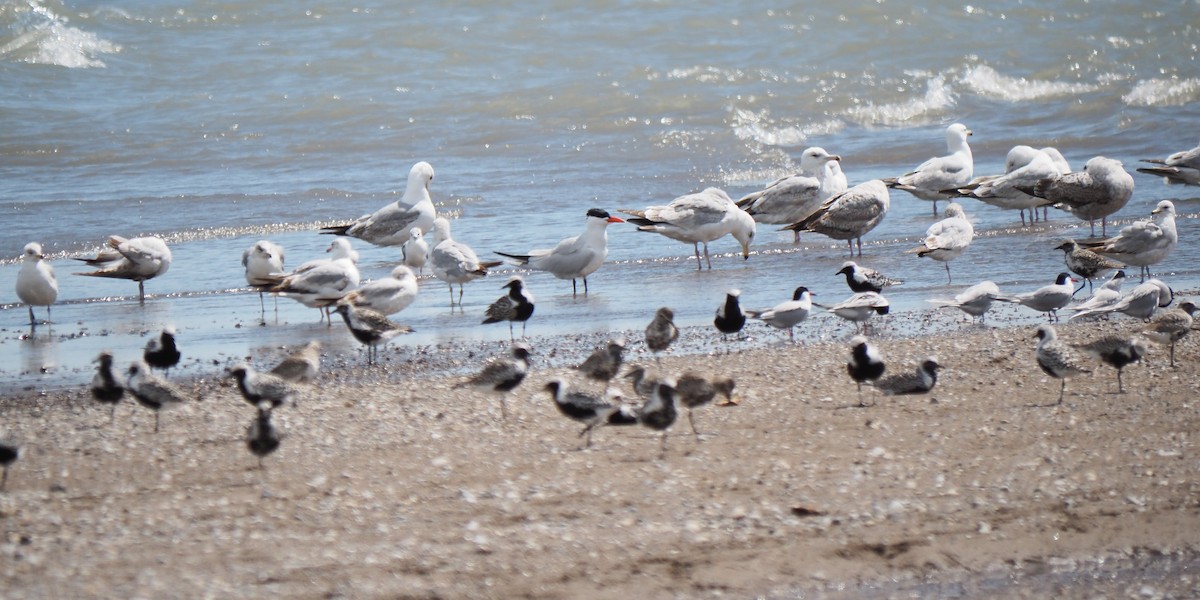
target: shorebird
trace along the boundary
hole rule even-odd
[[[1125,265],[1102,256],[1082,247],[1073,240],[1069,239],[1055,248],[1064,251],[1064,262],[1070,271],[1083,278],[1091,290],[1093,279],[1108,271],[1123,269]],[[1074,292],[1078,293],[1083,288],[1083,284]]]
[[[642,210],[623,209],[619,211],[632,216],[627,222],[637,225],[640,231],[654,232],[675,240],[693,244],[699,270],[706,264],[711,271],[708,243],[729,234],[741,244],[743,259],[749,259],[749,247],[756,232],[756,225],[752,217],[738,207],[723,190],[710,187],[700,192],[679,197],[664,206],[652,206]],[[705,263],[701,263],[699,247],[702,243],[704,247]]]
[[[522,336],[525,336],[527,322],[535,311],[534,296],[525,289],[523,277],[513,276],[501,289],[507,288],[509,292],[489,305],[485,312],[486,317],[481,323],[487,324],[505,321],[509,322],[510,328],[510,341],[514,338],[513,322],[522,322]]]
[[[795,231],[798,240],[799,233],[807,231],[818,233],[836,240],[846,240],[853,257],[855,241],[857,242],[858,256],[862,255],[862,236],[874,229],[883,219],[890,208],[890,194],[884,182],[876,179],[859,184],[826,200],[809,216],[783,229]]]
[[[414,227],[426,232],[432,225],[437,213],[427,188],[434,177],[434,170],[430,164],[422,161],[417,163],[410,169],[405,192],[400,199],[383,207],[372,214],[363,216],[348,224],[323,227],[321,233],[354,237],[378,246],[400,246],[410,239],[409,231]]]
[[[937,217],[937,201],[950,198],[943,190],[955,189],[969,183],[973,176],[973,157],[966,139],[973,134],[963,124],[955,123],[946,128],[945,137],[948,155],[932,158],[917,166],[914,170],[899,177],[881,180],[889,187],[907,191],[918,198],[933,201],[933,214]]]
[[[246,444],[249,450],[257,457],[260,471],[265,469],[263,458],[277,450],[281,443],[281,436],[271,422],[271,412],[268,403],[264,402],[258,409],[256,416],[247,430]]]
[[[680,331],[673,321],[674,313],[670,307],[660,307],[656,312],[652,320],[645,329],[645,342],[648,349],[654,354],[656,362],[660,362],[659,353],[666,350],[672,343],[678,339]]]
[[[1126,277],[1124,271],[1118,271],[1086,300],[1074,306],[1066,307],[1065,310],[1077,312],[1101,310],[1117,303],[1121,298],[1121,288]]]
[[[755,222],[769,224],[791,224],[806,218],[819,208],[827,199],[845,190],[848,184],[841,170],[825,169],[827,163],[837,164],[840,158],[819,147],[811,147],[804,150],[801,155],[799,173],[778,179],[761,190],[748,194],[735,203],[752,216]]]
[[[1074,279],[1067,273],[1063,272],[1057,276],[1054,284],[1044,286],[1030,292],[1013,295],[1002,295],[995,298],[997,300],[1019,304],[1037,311],[1046,313],[1050,321],[1058,321],[1057,310],[1065,307],[1070,301],[1075,290],[1073,286]]]
[[[965,251],[972,241],[974,236],[974,229],[962,208],[958,203],[952,203],[945,209],[945,218],[935,223],[928,228],[923,244],[905,253],[916,253],[919,258],[927,256],[934,260],[943,262],[947,273],[948,283],[952,281],[949,268],[949,261],[955,259]]]
[[[728,335],[740,332],[744,327],[746,320],[746,314],[741,307],[739,302],[740,290],[732,289],[727,292],[725,300],[716,310],[714,320],[714,325],[718,331],[722,333],[723,338],[727,340]]]
[[[873,382],[872,386],[883,392],[885,396],[923,394],[929,392],[937,383],[937,371],[942,368],[935,357],[931,356],[920,363],[914,371],[906,373],[899,373],[883,377]]]
[[[166,326],[158,337],[150,339],[145,346],[143,353],[143,359],[152,368],[162,369],[165,375],[169,373],[169,369],[175,366],[180,362],[181,356],[176,340],[177,333],[174,326]]]
[[[112,370],[113,362],[113,355],[111,351],[103,350],[93,362],[97,363],[97,368],[90,385],[90,391],[93,398],[99,402],[110,405],[110,426],[115,418],[115,411],[125,392],[125,387]]]
[[[1162,261],[1173,251],[1179,241],[1175,221],[1176,213],[1173,202],[1164,200],[1159,202],[1152,212],[1153,218],[1136,222],[1121,229],[1116,236],[1101,241],[1084,244],[1084,247],[1096,253],[1132,266],[1140,266],[1142,280],[1152,276],[1149,267]]]
[[[520,342],[512,345],[509,357],[496,358],[488,362],[480,372],[468,379],[455,385],[455,388],[470,386],[485,388],[500,394],[500,402],[502,413],[502,418],[507,419],[507,409],[506,400],[508,393],[514,389],[525,379],[530,367],[530,359],[531,351],[528,345]]]
[[[287,381],[306,384],[312,382],[320,371],[320,342],[313,340],[298,350],[290,354],[271,370],[270,373]]]
[[[1191,149],[1174,153],[1164,159],[1142,159],[1142,162],[1154,164],[1159,166],[1137,168],[1137,172],[1163,177],[1164,183],[1171,184],[1177,184],[1200,185],[1200,145]]]
[[[586,436],[585,447],[591,447],[591,431],[600,425],[635,425],[638,421],[635,408],[612,403],[602,398],[579,392],[569,390],[565,381],[561,379],[554,379],[546,384],[543,389],[550,393],[559,411],[568,418],[585,424],[585,428],[578,434],[582,437]]]
[[[886,298],[875,292],[863,292],[854,294],[842,302],[832,305],[824,305],[813,302],[814,305],[833,313],[839,317],[854,323],[857,331],[861,323],[864,332],[866,328],[866,322],[873,314],[886,315],[890,310],[890,304]]]
[[[1115,302],[1107,305],[1077,312],[1070,320],[1097,314],[1108,314],[1119,312],[1148,322],[1158,309],[1169,304],[1173,293],[1168,285],[1157,279],[1152,279],[1137,286],[1127,294]]]
[[[384,345],[393,338],[400,334],[412,333],[413,329],[409,326],[397,324],[378,312],[368,309],[359,308],[348,304],[338,304],[336,310],[342,317],[353,336],[361,343],[367,346],[367,352],[368,364],[374,364],[377,358],[379,345]]]
[[[668,382],[660,381],[657,387],[646,402],[635,412],[637,422],[650,429],[661,432],[660,458],[666,454],[668,433],[677,418],[677,410],[675,404],[677,393],[676,389]]]
[[[1134,180],[1124,169],[1121,162],[1101,156],[1089,159],[1082,172],[1075,172],[1041,180],[1031,187],[1022,187],[1023,191],[1046,200],[1045,204],[1051,205],[1068,212],[1080,219],[1091,223],[1091,236],[1095,236],[1094,221],[1099,218],[1102,222],[1102,234],[1106,236],[1106,218],[1124,207],[1131,197],[1134,187]]]
[[[20,456],[20,449],[16,444],[6,441],[0,441],[0,465],[3,469],[3,474],[0,478],[0,491],[5,491],[10,466],[16,462]]]
[[[707,378],[697,373],[689,371],[680,376],[674,387],[680,404],[687,408],[689,423],[693,432],[698,438],[699,434],[694,422],[693,410],[711,403],[718,393],[726,398],[726,403],[733,404],[733,391],[736,385],[733,379],[726,377],[719,377]]]
[[[1118,335],[1108,335],[1086,343],[1070,344],[1076,349],[1097,358],[1106,364],[1116,369],[1119,388],[1118,393],[1124,393],[1122,373],[1124,367],[1135,362],[1140,362],[1147,349],[1146,341],[1138,336],[1129,337]]]
[[[607,241],[607,226],[612,223],[625,223],[623,219],[610,215],[605,209],[593,208],[586,212],[585,231],[580,235],[563,239],[553,248],[530,250],[527,254],[495,253],[508,259],[517,266],[527,266],[531,269],[548,272],[559,279],[568,279],[572,280],[573,294],[577,294],[576,279],[582,279],[586,295],[588,291],[587,277],[601,267],[608,254]]]
[[[430,250],[428,243],[425,241],[422,229],[417,227],[412,227],[409,231],[409,239],[405,241],[401,248],[402,252],[402,258],[404,265],[412,269],[417,269],[419,273],[423,272],[423,268],[427,262]]]
[[[418,294],[418,283],[414,274],[408,266],[400,265],[393,268],[389,277],[370,281],[347,293],[341,300],[357,307],[370,309],[385,315],[390,315],[400,312],[412,304]]]
[[[1175,368],[1175,344],[1191,331],[1197,306],[1192,301],[1183,301],[1176,308],[1165,311],[1155,316],[1148,325],[1140,329],[1141,333],[1150,339],[1161,344],[1170,343],[1170,366]]]
[[[498,261],[481,262],[474,251],[467,245],[456,241],[451,237],[449,220],[439,217],[433,221],[433,247],[430,253],[430,267],[435,277],[447,283],[450,289],[451,309],[455,304],[452,285],[459,284],[458,306],[462,307],[463,284],[487,275],[488,269],[503,264]]]
[[[873,382],[883,376],[886,366],[881,356],[875,347],[870,344],[865,336],[857,335],[850,340],[851,350],[851,358],[847,365],[848,374],[856,383],[860,407],[866,406],[862,396],[862,384]]]
[[[58,284],[52,267],[44,258],[42,246],[38,243],[32,242],[25,245],[23,249],[23,264],[17,275],[15,288],[17,295],[21,302],[28,305],[31,328],[37,326],[33,306],[45,306],[47,310],[47,323],[50,323],[51,305],[56,301],[58,293]]]
[[[260,240],[251,247],[243,252],[242,259],[245,279],[248,285],[260,294],[260,318],[265,321],[265,307],[264,294],[279,283],[281,277],[284,272],[285,253],[282,247],[267,240]],[[276,317],[278,314],[278,304],[276,296],[275,301]]]
[[[270,291],[295,300],[307,307],[320,309],[323,320],[328,320],[328,310],[330,306],[358,287],[360,280],[360,273],[357,267],[359,256],[347,239],[339,238],[333,240],[326,250],[330,257],[312,260],[301,265],[293,271],[281,277],[279,281]]]
[[[1000,297],[1000,290],[994,282],[984,281],[968,288],[955,296],[953,300],[933,299],[927,301],[937,306],[958,308],[973,318],[978,318],[980,323],[984,322],[986,314],[996,299]]]
[[[1042,324],[1035,334],[1039,341],[1036,352],[1037,363],[1044,372],[1054,378],[1062,380],[1059,399],[1056,405],[1062,405],[1065,392],[1066,380],[1084,374],[1088,374],[1092,372],[1084,363],[1082,359],[1075,350],[1057,338],[1057,334],[1052,325]]]
[[[637,365],[631,365],[624,375],[630,381],[636,394],[644,400],[649,398],[656,388],[661,379],[657,373],[649,371],[644,367]]]
[[[177,406],[186,400],[185,394],[172,383],[153,374],[145,363],[135,362],[129,367],[126,388],[134,397],[139,404],[154,411],[155,417],[155,434],[159,431],[161,409]]]
[[[114,235],[108,238],[107,247],[99,252],[93,259],[78,259],[97,269],[96,271],[74,274],[88,276],[132,280],[138,283],[139,303],[145,303],[144,282],[166,273],[171,265],[172,257],[171,251],[161,238],[153,236],[128,239]]]
[[[290,400],[295,406],[295,399],[299,394],[300,390],[291,382],[283,378],[268,372],[258,372],[250,366],[245,364],[238,364],[229,370],[229,375],[235,379],[240,393],[245,401],[252,406],[257,407],[264,403],[272,409],[277,408]]]
[[[1032,216],[1029,222],[1031,224],[1037,220],[1037,208],[1045,205],[1045,200],[1032,195],[1022,190],[1033,188],[1039,180],[1057,177],[1066,172],[1061,172],[1050,155],[1044,152],[1025,145],[1019,145],[1012,148],[1007,155],[1004,174],[979,177],[974,178],[966,185],[953,190],[946,190],[951,196],[971,198],[999,208],[1010,210],[1019,210],[1022,226],[1026,225],[1025,210],[1029,210]]]
[[[744,312],[748,318],[761,320],[769,326],[788,331],[790,341],[794,342],[794,327],[808,318],[813,305],[811,298],[812,294],[805,286],[799,286],[794,291],[791,300],[779,304],[769,309],[761,310],[748,310]]]
[[[623,359],[623,354],[625,350],[625,341],[622,337],[610,341],[603,347],[597,349],[583,362],[577,368],[586,378],[605,383],[606,391],[610,381],[619,372]]]
[[[888,277],[876,270],[858,265],[853,261],[846,261],[836,274],[845,275],[847,286],[854,292],[874,292],[881,293],[884,288],[901,285],[904,281]]]

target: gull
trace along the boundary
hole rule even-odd
[[[236,365],[229,370],[229,375],[235,379],[239,390],[244,400],[252,406],[257,406],[265,405],[272,410],[290,401],[295,405],[295,397],[301,392],[292,382],[271,373],[257,371],[245,363]]]
[[[1073,240],[1069,239],[1055,248],[1064,251],[1064,261],[1070,271],[1085,279],[1088,286],[1092,287],[1092,280],[1103,273],[1115,269],[1123,269],[1125,265],[1099,255],[1082,247]],[[1082,290],[1083,284],[1075,292]]]
[[[955,296],[952,300],[936,299],[927,300],[928,302],[941,307],[951,307],[958,308],[973,318],[977,317],[980,323],[984,322],[986,314],[994,302],[1001,295],[998,287],[993,281],[983,281],[968,288]]]
[[[0,465],[3,469],[3,473],[0,477],[0,491],[5,490],[10,466],[16,462],[20,456],[20,447],[9,441],[0,440]]]
[[[247,447],[258,459],[260,471],[265,469],[263,458],[277,450],[281,442],[281,436],[271,422],[271,412],[265,403],[259,409],[254,420],[248,428],[246,440]]]
[[[319,341],[312,340],[300,349],[287,356],[269,372],[287,381],[299,383],[311,383],[316,377],[320,369],[320,350],[321,346]]]
[[[946,191],[955,197],[971,198],[1002,209],[1019,210],[1022,226],[1026,225],[1024,212],[1027,208],[1031,213],[1030,225],[1036,221],[1036,208],[1045,205],[1045,200],[1024,191],[1037,185],[1040,180],[1054,178],[1062,175],[1051,156],[1044,152],[1025,145],[1019,145],[1012,148],[1007,155],[1004,174],[991,176],[977,177],[966,185],[953,190]]]
[[[586,212],[585,231],[580,235],[563,239],[554,248],[530,250],[527,254],[495,253],[508,259],[517,266],[527,266],[533,270],[546,271],[560,279],[571,279],[573,288],[573,294],[577,294],[576,279],[582,279],[586,295],[588,291],[587,277],[601,267],[607,256],[607,226],[612,223],[625,223],[622,218],[611,216],[605,209],[593,208]]]
[[[145,303],[144,282],[166,273],[171,265],[172,257],[171,251],[161,238],[153,236],[128,239],[115,235],[108,237],[107,244],[108,248],[102,250],[92,259],[78,259],[97,269],[96,271],[74,274],[88,276],[133,280],[138,282],[139,303]]]
[[[500,401],[502,413],[502,418],[507,419],[506,396],[524,380],[529,371],[531,350],[528,345],[519,342],[512,345],[510,349],[510,357],[497,358],[488,362],[479,373],[466,380],[455,385],[455,388],[470,386],[488,389],[500,393]]]
[[[50,323],[50,306],[57,300],[58,290],[58,284],[52,267],[44,258],[42,246],[36,242],[32,242],[25,245],[23,249],[23,263],[16,279],[16,292],[19,299],[29,307],[30,326],[34,328],[37,324],[33,310],[33,306],[45,306],[47,310],[47,323]]]
[[[447,283],[450,289],[452,309],[455,304],[452,285],[459,284],[458,306],[462,307],[463,284],[487,275],[488,269],[500,265],[500,261],[480,262],[475,252],[467,245],[456,241],[451,237],[449,221],[441,216],[433,221],[432,229],[434,234],[433,247],[430,253],[430,266],[435,277]]]
[[[949,283],[951,279],[949,267],[949,261],[955,259],[965,251],[972,241],[974,236],[974,229],[960,205],[952,202],[945,210],[945,218],[935,223],[928,228],[925,239],[919,247],[905,252],[916,253],[918,257],[927,257],[944,263]]]
[[[268,240],[260,240],[251,247],[243,252],[242,259],[245,279],[248,285],[260,294],[260,316],[265,322],[265,306],[263,294],[279,283],[281,276],[284,272],[285,253],[282,247]],[[278,315],[277,296],[275,308]]]
[[[1096,253],[1132,266],[1140,266],[1142,279],[1152,276],[1149,267],[1162,261],[1173,251],[1178,242],[1178,234],[1175,221],[1176,213],[1172,202],[1165,200],[1159,202],[1152,212],[1152,219],[1138,221],[1121,229],[1116,236],[1096,242],[1084,244],[1084,247]]]
[[[733,379],[726,377],[718,377],[708,378],[695,372],[689,371],[680,376],[674,387],[679,403],[688,409],[688,421],[695,436],[700,435],[695,425],[693,413],[695,409],[711,403],[718,393],[725,397],[727,404],[736,404],[733,400],[733,392],[736,384]]]
[[[778,304],[770,309],[760,310],[750,310],[744,311],[747,317],[760,320],[769,326],[788,331],[790,341],[794,342],[794,326],[806,320],[810,314],[813,304],[811,298],[812,294],[807,287],[799,286],[794,291],[791,300]]]
[[[605,399],[580,392],[570,391],[564,379],[556,378],[545,385],[544,390],[550,393],[559,411],[568,418],[585,424],[585,428],[579,433],[581,437],[586,436],[585,447],[591,447],[591,432],[595,427],[603,425],[635,425],[638,421],[635,408],[614,404]]]
[[[432,225],[437,213],[427,188],[434,177],[434,170],[430,164],[422,161],[415,164],[409,172],[406,190],[400,199],[385,206],[372,214],[363,216],[350,223],[322,228],[321,233],[354,237],[378,246],[400,246],[410,239],[409,231],[414,227],[426,232]]]
[[[740,332],[745,324],[747,315],[739,305],[740,290],[732,289],[727,292],[725,300],[716,310],[714,321],[714,325],[726,340],[728,335]]]
[[[404,265],[414,269],[418,269],[418,273],[423,272],[423,268],[427,261],[430,251],[429,244],[425,241],[422,229],[418,227],[412,227],[409,231],[409,239],[405,241],[401,248],[402,252],[402,258]]]
[[[1063,174],[1057,177],[1042,179],[1032,186],[1021,189],[1046,200],[1046,204],[1052,205],[1090,223],[1092,236],[1094,236],[1094,221],[1099,218],[1102,222],[1102,233],[1106,235],[1106,218],[1124,207],[1132,195],[1134,184],[1132,176],[1123,169],[1122,162],[1097,155],[1085,164],[1084,171]]]
[[[889,187],[906,191],[921,199],[932,201],[934,216],[937,216],[937,201],[951,197],[942,190],[954,189],[966,185],[973,178],[973,157],[966,139],[973,133],[960,123],[955,123],[946,128],[945,137],[948,155],[929,159],[910,172],[896,178],[883,179],[883,183]]]
[[[327,308],[358,287],[361,277],[357,265],[359,254],[352,247],[348,240],[339,238],[332,241],[326,250],[330,257],[308,261],[281,279],[270,291],[295,300],[308,307],[321,309],[323,320],[329,316]]]
[[[749,259],[749,248],[756,230],[754,219],[735,204],[723,190],[710,187],[700,192],[679,197],[665,206],[652,206],[642,210],[623,210],[619,211],[634,216],[627,221],[636,225],[640,231],[655,232],[675,240],[693,244],[699,270],[703,268],[700,258],[699,244],[703,243],[705,260],[711,270],[708,243],[729,234],[741,244],[743,259]]]
[[[851,358],[847,365],[847,371],[852,380],[856,382],[859,399],[859,407],[866,407],[862,395],[862,384],[874,382],[885,374],[886,366],[881,356],[875,347],[871,345],[865,336],[857,335],[850,340],[851,350]]]
[[[139,404],[154,411],[155,415],[155,433],[159,432],[160,413],[162,409],[181,405],[186,399],[184,393],[172,383],[151,373],[148,366],[142,362],[135,362],[129,367],[126,385],[127,391],[132,394]]]
[[[177,331],[174,326],[167,326],[162,331],[159,336],[148,341],[143,352],[143,360],[151,367],[161,369],[166,373],[180,362],[181,356],[176,340]]]
[[[865,322],[874,314],[885,315],[890,311],[890,303],[881,295],[875,292],[862,292],[854,294],[842,302],[829,306],[819,304],[814,302],[814,305],[824,309],[844,319],[855,323],[857,330],[860,323],[866,328]]]
[[[1113,305],[1120,301],[1121,297],[1121,287],[1126,277],[1124,271],[1118,271],[1115,275],[1106,282],[1085,301],[1065,309],[1076,312],[1083,311],[1091,311],[1095,309],[1102,309]]]
[[[1002,295],[995,298],[997,300],[1019,304],[1040,312],[1046,313],[1050,321],[1058,321],[1057,310],[1066,307],[1070,301],[1074,292],[1073,280],[1068,273],[1064,272],[1057,276],[1054,284],[1043,286],[1031,292],[1013,295]]]
[[[845,275],[848,287],[854,292],[881,292],[887,287],[901,285],[904,281],[887,277],[875,269],[859,266],[853,261],[847,261],[842,264],[841,268],[836,274]]]
[[[1120,298],[1117,302],[1107,305],[1077,312],[1070,320],[1097,314],[1106,314],[1119,312],[1148,322],[1159,307],[1168,305],[1173,294],[1170,288],[1160,280],[1152,279],[1137,286],[1126,295]]]
[[[1191,149],[1174,153],[1164,159],[1142,159],[1142,161],[1160,166],[1136,168],[1138,172],[1159,176],[1163,177],[1164,183],[1171,184],[1179,184],[1200,185],[1200,145]]]
[[[735,203],[750,215],[757,223],[774,224],[789,224],[802,220],[818,209],[825,200],[845,190],[847,186],[845,177],[840,170],[826,169],[827,164],[837,164],[840,158],[819,147],[809,147],[802,152],[800,163],[800,173],[778,179],[762,190],[750,193]]]
[[[590,379],[603,382],[607,388],[610,381],[619,372],[623,359],[623,354],[625,350],[625,341],[622,337],[610,341],[603,347],[597,349],[582,363],[575,368],[585,376]]]
[[[1058,149],[1053,147],[1044,147],[1039,150],[1049,156],[1060,174],[1065,174],[1073,172],[1069,163]]]
[[[1150,323],[1140,330],[1143,335],[1160,344],[1170,343],[1170,365],[1175,368],[1175,344],[1190,332],[1194,322],[1193,318],[1197,307],[1192,301],[1183,301],[1176,308],[1165,311],[1155,316]]]
[[[534,296],[524,288],[524,279],[519,276],[514,276],[501,288],[507,288],[509,292],[492,303],[485,311],[486,317],[481,323],[486,324],[505,321],[510,323],[510,342],[513,338],[513,322],[522,322],[522,334],[524,338],[526,323],[535,311]]]
[[[113,353],[108,350],[103,350],[93,362],[97,363],[97,368],[90,385],[90,391],[93,398],[99,402],[111,405],[110,416],[110,426],[115,418],[115,411],[125,392],[125,387],[113,371]]]
[[[882,220],[890,208],[890,196],[884,181],[876,179],[859,184],[826,200],[811,214],[805,218],[784,228],[795,232],[798,237],[801,232],[808,231],[818,233],[836,240],[846,240],[853,256],[855,240],[857,241],[858,255],[862,255],[862,236],[874,229]]]
[[[678,339],[680,331],[673,321],[674,313],[670,307],[660,307],[656,312],[652,320],[645,330],[645,342],[647,347],[655,356],[656,362],[660,362],[659,353],[666,350],[672,343]]]
[[[1059,398],[1057,404],[1061,406],[1065,392],[1066,380],[1084,374],[1092,373],[1091,369],[1087,368],[1081,358],[1075,350],[1057,338],[1057,334],[1053,326],[1044,323],[1038,329],[1035,335],[1039,340],[1036,352],[1036,359],[1039,366],[1044,372],[1052,377],[1062,380]]]
[[[368,364],[375,364],[379,345],[384,345],[397,335],[410,333],[414,330],[408,326],[398,324],[390,320],[384,315],[370,309],[359,308],[349,304],[341,303],[337,305],[336,312],[340,313],[348,328],[357,341],[367,346],[367,352]]]
[[[1070,344],[1076,349],[1097,358],[1106,364],[1116,369],[1119,388],[1117,393],[1125,393],[1122,378],[1122,372],[1124,367],[1135,362],[1140,362],[1147,349],[1146,341],[1137,336],[1129,337],[1117,335],[1108,335],[1086,343]]]
[[[341,301],[362,308],[367,308],[385,315],[390,315],[400,312],[412,304],[418,292],[418,284],[415,275],[408,266],[398,265],[391,270],[390,277],[370,281],[347,293]]]
[[[937,371],[942,368],[935,357],[930,356],[920,363],[914,371],[906,373],[899,373],[880,378],[872,383],[873,387],[883,392],[885,396],[923,394],[932,390],[937,381]]]

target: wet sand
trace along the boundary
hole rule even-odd
[[[502,421],[496,396],[450,386],[507,345],[496,341],[387,350],[382,365],[365,370],[356,349],[328,352],[320,381],[293,407],[279,408],[276,419],[286,438],[261,473],[242,440],[253,413],[230,383],[212,373],[185,381],[196,401],[163,416],[161,433],[154,435],[151,413],[126,401],[110,427],[106,410],[77,390],[19,394],[0,399],[0,423],[25,449],[0,497],[0,584],[8,597],[386,597],[390,598],[953,597],[1190,597],[1200,592],[1195,531],[1200,531],[1200,464],[1195,459],[1198,336],[1187,337],[1177,349],[1178,368],[1168,367],[1166,349],[1154,345],[1144,364],[1126,369],[1127,394],[1119,395],[1111,368],[1068,382],[1065,403],[1051,407],[1060,385],[1036,368],[1032,326],[982,327],[963,325],[951,333],[919,337],[883,332],[875,338],[892,371],[906,370],[933,353],[946,367],[929,395],[894,398],[863,392],[876,405],[858,409],[855,387],[845,374],[847,325],[836,328],[828,342],[790,346],[783,335],[754,328],[758,342],[723,343],[711,329],[690,327],[662,365],[671,374],[687,369],[736,377],[738,405],[698,409],[694,436],[682,411],[661,457],[658,434],[642,428],[600,428],[590,449],[580,449],[579,425],[562,417],[541,388],[552,376],[574,377],[567,368],[604,340],[602,334],[533,338],[535,370],[509,400],[510,418]],[[1138,326],[1128,318],[1063,326],[1059,334],[1071,342]],[[944,328],[956,316],[926,311],[888,328],[908,332],[925,320]],[[629,331],[629,363],[651,363],[638,331]],[[269,365],[280,351],[255,358]]]

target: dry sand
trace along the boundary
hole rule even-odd
[[[1114,371],[1098,364],[1096,374],[1069,382],[1063,406],[1033,407],[1055,401],[1060,386],[1035,366],[1033,327],[963,328],[960,335],[876,339],[892,370],[910,369],[918,359],[935,353],[946,367],[930,395],[890,398],[866,391],[877,405],[856,409],[856,389],[845,375],[846,341],[794,347],[781,343],[723,354],[666,357],[666,371],[689,369],[736,376],[740,405],[698,410],[699,438],[693,436],[682,413],[660,458],[658,434],[642,428],[600,428],[590,449],[580,450],[579,425],[560,416],[541,385],[584,355],[598,339],[535,344],[537,369],[510,398],[510,420],[502,422],[496,397],[450,386],[483,357],[449,349],[413,352],[370,370],[343,366],[349,357],[327,357],[325,375],[297,406],[278,409],[277,421],[287,436],[262,473],[242,440],[253,413],[227,381],[190,381],[200,400],[164,416],[162,433],[154,435],[151,413],[127,401],[110,427],[106,410],[78,391],[0,399],[0,425],[26,449],[0,497],[0,597],[574,598],[1193,597],[1200,595],[1200,483],[1196,453],[1197,335],[1180,343],[1178,368],[1169,368],[1163,347],[1125,373],[1129,393],[1117,395]],[[1060,336],[1077,341],[1137,324],[1117,320],[1060,327]],[[631,362],[646,362],[638,334],[631,333]]]

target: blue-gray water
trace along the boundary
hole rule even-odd
[[[290,266],[321,255],[330,238],[316,234],[316,225],[356,217],[397,199],[411,164],[426,159],[438,170],[431,191],[440,210],[454,216],[454,236],[481,251],[540,248],[581,230],[585,209],[640,207],[716,184],[736,198],[794,170],[800,151],[815,144],[841,155],[851,183],[898,174],[945,150],[942,131],[952,121],[970,126],[977,174],[1001,172],[1006,151],[1015,144],[1058,146],[1076,169],[1098,153],[1122,160],[1131,172],[1138,160],[1192,147],[1198,140],[1200,4],[1193,2],[933,2],[811,3],[795,10],[722,2],[330,3],[314,6],[285,2],[71,2],[0,0],[0,200],[7,232],[0,244],[0,390],[86,382],[88,363],[101,346],[132,359],[149,333],[173,322],[194,358],[222,360],[315,337],[354,348],[345,330],[317,328],[314,311],[281,299],[279,323],[257,328],[258,298],[242,289],[241,251],[263,237],[286,246]],[[688,246],[617,224],[610,229],[610,262],[591,278],[592,295],[572,299],[569,284],[538,273],[528,278],[541,303],[529,329],[535,334],[641,328],[659,305],[672,305],[685,326],[707,323],[726,289],[739,286],[749,306],[773,306],[802,283],[830,301],[848,294],[834,272],[844,257],[843,246],[815,235],[793,247],[789,235],[762,226],[749,262],[733,258],[734,242],[722,239],[713,272],[696,273]],[[1072,217],[1052,210],[1051,230],[1022,230],[1015,213],[967,202],[981,236],[953,266],[957,285],[947,287],[941,265],[903,253],[930,225],[929,204],[898,191],[883,225],[869,235],[863,262],[907,281],[890,295],[897,311],[925,309],[924,301],[989,277],[1012,292],[1047,284],[1063,266],[1054,240],[1087,234]],[[466,286],[466,316],[450,316],[445,285],[425,279],[418,302],[396,318],[418,330],[401,345],[507,339],[507,326],[479,327],[483,307],[500,294],[501,275]],[[133,283],[70,276],[109,234],[166,236],[176,256],[170,272],[146,285],[153,298],[139,308]],[[1160,199],[1176,199],[1182,242],[1157,271],[1178,290],[1197,288],[1197,192],[1135,173],[1135,195],[1118,219],[1142,218]],[[21,247],[34,239],[44,244],[62,282],[53,335],[25,341],[27,314],[12,291]],[[400,253],[358,242],[364,278],[384,276]],[[1035,321],[1038,315],[1008,308],[1013,319]]]

